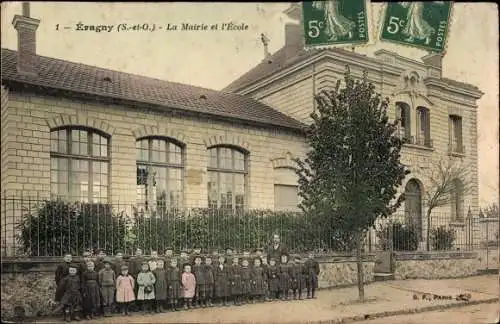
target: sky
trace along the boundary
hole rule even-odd
[[[172,81],[220,90],[261,61],[265,57],[259,34],[265,33],[270,40],[269,49],[272,54],[284,45],[284,24],[290,20],[282,13],[290,4],[283,3],[125,3],[31,2],[31,16],[41,20],[37,33],[37,52],[41,55]],[[443,76],[478,86],[485,94],[478,102],[478,133],[480,182],[479,189],[481,207],[498,201],[499,157],[499,108],[498,9],[494,3],[454,3],[446,54],[443,60]],[[22,13],[21,2],[1,2],[1,42],[3,48],[17,49],[17,35],[11,23],[14,15]],[[141,31],[116,32],[116,26],[124,23],[130,25],[139,24],[160,25],[189,23],[194,24],[219,25],[219,31],[175,31],[157,30],[153,32]],[[406,46],[373,41],[373,45],[355,48],[357,52],[372,56],[374,51],[382,48],[419,61],[427,52]],[[370,39],[375,40],[379,31],[377,26],[382,10],[382,4],[374,3],[370,5],[371,17]],[[115,25],[113,32],[75,31],[78,23],[86,25]],[[220,30],[221,25],[231,22],[236,25],[247,24],[247,30]],[[72,30],[63,29],[70,26]]]

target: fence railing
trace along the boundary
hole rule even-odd
[[[205,208],[159,209],[151,213],[138,212],[134,204],[120,204],[66,203],[62,201],[48,201],[26,198],[15,198],[1,197],[1,218],[2,256],[60,256],[66,253],[80,255],[83,251],[101,249],[111,254],[119,250],[129,255],[138,247],[147,254],[153,250],[160,253],[171,247],[176,251],[200,247],[207,251],[230,248],[240,251],[266,247],[275,232],[280,235],[282,241],[292,253],[304,253],[312,251],[318,253],[331,252],[352,253],[354,246],[353,235],[333,226],[330,219],[323,219],[296,212],[277,212],[269,210],[257,210],[237,211]],[[468,250],[482,247],[492,241],[498,230],[492,222],[487,222],[489,229],[478,217],[470,217],[461,224],[453,224],[447,214],[432,214],[430,225],[429,245],[432,250]],[[378,220],[376,228],[369,231],[366,237],[365,252],[390,249],[404,251],[410,251],[426,248],[427,230],[425,219],[422,223],[408,222],[409,216],[395,214],[391,219]]]

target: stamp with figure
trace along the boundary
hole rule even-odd
[[[408,45],[440,53],[444,51],[449,30],[452,2],[448,1],[431,1],[427,2],[389,2],[386,7],[382,25],[380,40]]]
[[[367,43],[369,38],[366,0],[331,0],[327,1],[303,1],[303,20],[306,46],[325,45],[360,44]]]

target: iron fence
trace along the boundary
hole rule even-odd
[[[322,219],[304,215],[298,212],[279,212],[268,210],[231,210],[199,208],[168,209],[164,207],[152,212],[138,211],[135,204],[66,203],[62,201],[48,201],[36,199],[1,197],[2,230],[2,256],[60,256],[66,253],[80,255],[83,251],[100,249],[112,254],[119,250],[129,255],[137,248],[141,248],[147,254],[154,250],[160,253],[170,247],[176,251],[200,247],[207,251],[230,248],[240,251],[266,247],[274,233],[280,234],[282,240],[292,253],[304,253],[312,251],[316,253],[335,252],[352,254],[354,246],[353,236],[332,225],[330,219]],[[425,250],[428,244],[430,250],[465,250],[482,249],[498,245],[498,221],[487,221],[472,214],[460,222],[454,221],[445,213],[433,213],[430,219],[428,236],[425,218],[421,223],[408,222],[409,216],[396,214],[390,219],[379,220],[374,228],[367,232],[364,249],[366,253],[379,250],[411,251]]]
[[[410,213],[395,214],[389,219],[385,219],[377,221],[375,228],[370,231],[368,247],[369,251],[385,250],[386,251],[415,251],[419,250],[430,251],[465,251],[480,250],[498,247],[499,225],[498,218],[489,218],[480,217],[469,212],[467,216],[462,219],[454,219],[450,213],[442,212],[433,212],[427,221],[425,216],[421,217],[419,221],[415,221],[415,217],[411,217]]]

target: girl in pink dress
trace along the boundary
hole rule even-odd
[[[192,308],[192,298],[194,297],[195,293],[196,285],[196,281],[195,277],[193,273],[191,273],[191,266],[187,264],[184,268],[184,272],[182,274],[181,280],[183,288],[183,297],[185,302],[184,305],[184,309],[188,309]]]
[[[128,274],[128,268],[125,264],[121,268],[121,273],[116,280],[116,299],[117,303],[121,306],[121,311],[123,315],[129,315],[128,310],[129,304],[135,300],[134,289],[135,284],[134,280],[132,276]]]

